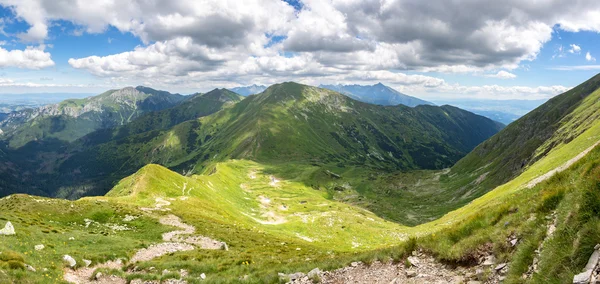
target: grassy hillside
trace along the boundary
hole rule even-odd
[[[180,269],[188,270],[187,280],[198,281],[201,272],[206,274],[208,283],[234,282],[248,274],[248,281],[278,283],[277,273],[307,272],[313,268],[332,269],[359,260],[366,261],[394,259],[401,261],[417,246],[435,255],[438,259],[464,265],[476,263],[482,254],[495,254],[499,262],[509,262],[507,283],[565,283],[583,267],[595,244],[600,242],[600,224],[599,197],[596,191],[599,184],[600,148],[596,148],[569,169],[529,189],[518,189],[529,181],[527,177],[521,177],[464,207],[434,222],[411,228],[385,221],[364,209],[327,199],[327,192],[314,190],[300,182],[273,176],[266,167],[255,162],[236,160],[218,164],[210,175],[185,177],[157,165],[148,165],[135,174],[122,180],[106,197],[86,198],[75,202],[17,195],[0,199],[1,221],[12,220],[17,230],[17,236],[1,236],[0,250],[9,255],[13,264],[0,262],[0,273],[25,282],[52,283],[61,278],[65,264],[60,260],[65,253],[80,261],[90,259],[95,263],[118,258],[124,258],[125,270],[100,270],[130,279],[164,279],[179,276]],[[196,250],[171,254],[146,262],[136,264],[138,271],[133,273],[127,262],[137,250],[160,242],[159,234],[173,229],[156,223],[158,217],[173,213],[197,228],[196,234],[227,242],[230,250]],[[526,279],[521,278],[535,258],[539,261],[539,271]],[[556,151],[533,166],[543,167],[547,159],[556,161],[563,153]],[[168,211],[142,211],[166,200]],[[546,224],[553,223],[554,212],[556,216],[556,231],[548,238]],[[18,268],[25,264],[31,265],[43,273]],[[543,241],[544,247],[538,256],[533,252]],[[33,249],[38,243],[47,247],[40,252]],[[127,215],[139,217],[133,221],[123,221]],[[518,243],[513,248],[508,241],[518,237]],[[116,226],[126,226],[127,230],[115,230]],[[164,268],[173,273],[162,275]],[[86,227],[86,219],[95,221]],[[569,149],[583,145],[568,145]]]
[[[149,163],[161,164],[182,173],[199,173],[211,169],[212,163],[234,159],[249,159],[265,164],[292,164],[302,166],[349,168],[360,167],[365,170],[384,171],[404,171],[423,168],[438,169],[450,166],[483,140],[497,132],[501,126],[491,120],[448,106],[441,107],[423,106],[412,108],[402,106],[384,107],[358,102],[333,91],[292,83],[273,85],[263,93],[249,97],[231,107],[207,117],[182,123],[161,132],[154,131],[131,135],[92,147],[85,147],[69,154],[58,170],[68,181],[58,196],[80,196],[84,194],[103,194],[112,186],[112,182],[130,174]]]

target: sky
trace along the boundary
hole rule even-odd
[[[268,85],[286,81],[294,81],[312,85],[327,84],[373,84],[381,82],[407,94],[426,99],[518,99],[531,100],[546,99],[563,92],[600,72],[600,18],[600,1],[592,0],[481,1],[469,0],[330,0],[129,0],[97,0],[92,2],[85,0],[0,0],[0,94],[17,93],[99,93],[109,89],[140,85],[186,94],[207,91],[217,87],[232,87],[256,84]]]

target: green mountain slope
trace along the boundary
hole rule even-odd
[[[293,83],[285,83],[272,86],[260,95],[251,96],[229,108],[199,120],[185,122],[160,133],[148,132],[132,135],[72,153],[61,165],[59,169],[71,182],[97,186],[106,190],[111,187],[98,183],[117,180],[133,172],[148,163],[159,163],[183,173],[197,173],[208,169],[212,163],[229,159],[249,159],[272,164],[329,165],[345,167],[360,167],[384,170],[438,169],[450,166],[478,144],[498,131],[500,125],[486,118],[448,106],[441,107],[425,106],[414,108],[403,106],[382,107],[359,102],[332,91]]]
[[[594,144],[600,128],[600,76],[596,76],[563,94],[557,96],[508,126],[492,137],[478,146],[470,153],[460,160],[448,171],[420,172],[401,174],[382,175],[376,181],[363,182],[357,189],[361,195],[370,197],[359,201],[359,197],[351,198],[348,202],[365,203],[364,207],[368,208],[379,215],[409,225],[417,225],[438,219],[447,213],[469,204],[475,199],[503,184],[514,181],[517,176],[524,175],[531,179],[544,174],[572,158]],[[562,153],[550,159],[543,159],[553,152]],[[572,142],[577,139],[582,142]]]
[[[13,149],[6,147],[2,148],[4,152],[4,159],[0,161],[0,173],[3,177],[4,182],[0,185],[0,196],[4,196],[14,193],[27,193],[48,196],[53,196],[66,189],[62,188],[71,184],[72,180],[78,180],[80,171],[77,167],[68,171],[61,171],[61,164],[73,154],[109,141],[116,141],[140,133],[145,133],[145,138],[160,134],[161,130],[182,122],[211,114],[231,105],[240,100],[238,95],[224,89],[216,89],[205,94],[198,94],[187,97],[174,107],[144,114],[125,125],[115,128],[97,130],[71,143],[49,138],[29,143],[17,149]],[[107,162],[104,166],[92,165],[93,169],[99,171],[84,177],[91,180],[103,175],[106,168],[117,172],[120,168],[113,158],[105,156]],[[88,191],[95,186],[82,185],[82,189]],[[115,157],[129,154],[127,153],[116,153]],[[81,166],[86,166],[85,161]],[[136,142],[142,143],[140,139]]]
[[[226,89],[216,89],[204,94],[197,94],[187,97],[177,105],[173,107],[158,111],[147,113],[125,125],[112,129],[106,129],[95,131],[81,139],[86,146],[108,142],[108,141],[121,139],[127,136],[157,130],[164,130],[183,122],[212,114],[241,100],[241,96]]]
[[[60,103],[11,113],[7,118],[0,122],[0,128],[3,132],[2,139],[7,140],[11,148],[21,147],[29,142],[48,138],[71,142],[87,134],[99,129],[110,128],[126,124],[145,113],[171,107],[183,100],[183,96],[140,86],[136,88],[130,87],[118,90],[112,90],[91,98],[66,100]]]
[[[106,196],[69,201],[16,195],[0,199],[0,226],[7,220],[15,224],[17,236],[0,236],[0,274],[11,280],[50,283],[59,281],[71,272],[61,261],[64,254],[73,255],[81,264],[83,259],[93,259],[93,265],[123,257],[122,264],[112,269],[98,268],[102,273],[125,279],[165,280],[170,278],[217,283],[245,281],[263,283],[287,281],[277,273],[308,272],[316,267],[326,270],[349,265],[353,260],[368,263],[363,272],[372,275],[387,272],[380,264],[367,266],[377,260],[384,262],[393,261],[421,273],[409,255],[423,260],[425,254],[437,258],[436,269],[457,269],[465,280],[512,283],[568,283],[582,270],[600,238],[600,120],[596,115],[600,110],[600,92],[595,85],[596,77],[540,107],[545,113],[531,113],[542,118],[538,127],[517,120],[517,129],[503,130],[491,139],[500,145],[514,141],[505,151],[512,156],[505,167],[493,164],[506,157],[490,153],[472,173],[457,171],[477,165],[457,163],[452,169],[385,173],[385,162],[378,160],[365,167],[309,163],[294,149],[283,151],[285,160],[277,163],[262,129],[279,129],[290,123],[281,115],[299,108],[307,115],[322,114],[319,107],[322,100],[338,102],[336,97],[314,96],[285,87],[269,96],[252,96],[232,107],[195,121],[183,123],[154,135],[139,134],[96,146],[99,155],[113,148],[122,150],[123,156],[115,154],[113,163],[120,164],[128,149],[150,154],[129,159],[162,159],[173,165],[206,163],[195,159],[216,142],[228,151],[219,156],[208,155],[204,174],[185,176],[158,165],[147,165],[117,183]],[[178,229],[158,222],[172,215],[196,229],[191,235],[226,242],[229,250],[213,250],[194,247],[190,250],[173,252],[147,261],[132,263],[137,252],[165,242],[159,234]],[[408,206],[416,216],[419,226],[407,227],[391,221],[352,198],[369,193],[393,194],[383,199],[400,212]],[[519,152],[513,149],[536,141],[543,134],[550,135],[528,154],[530,158],[524,167],[515,173],[509,164]],[[271,111],[256,109],[261,128],[253,129],[243,123],[244,115],[254,105],[267,105]],[[236,129],[247,136],[226,141],[218,133]],[[503,171],[514,176],[504,181],[495,180],[484,187],[478,186]],[[335,182],[345,189],[335,193],[323,186],[323,181]],[[444,108],[445,114],[431,116],[440,124],[446,117],[461,118]],[[238,143],[249,137],[261,143],[259,147]],[[316,99],[316,105],[301,104],[303,98]],[[188,133],[215,133],[212,137],[194,136]],[[196,154],[188,146],[201,141]],[[378,186],[388,186],[389,193],[376,191]],[[33,247],[41,242],[46,248],[35,252]],[[43,273],[26,270],[25,264],[31,265]],[[494,265],[483,265],[485,259],[495,259]],[[361,188],[360,180],[374,187]],[[249,158],[244,160],[226,159],[235,156]],[[324,127],[309,119],[311,126]],[[383,172],[370,180],[370,174]]]

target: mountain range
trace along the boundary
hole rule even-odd
[[[414,108],[403,106],[378,106],[360,102],[333,91],[292,83],[285,83],[272,86],[259,95],[250,96],[243,100],[236,94],[224,89],[218,89],[205,94],[198,94],[181,100],[176,106],[141,116],[118,128],[102,128],[73,141],[54,139],[40,139],[23,147],[7,150],[12,164],[29,175],[20,178],[31,186],[19,186],[19,191],[54,196],[77,198],[83,195],[103,195],[119,180],[149,163],[157,163],[182,173],[201,173],[209,169],[213,163],[231,159],[248,159],[269,163],[285,160],[289,163],[349,167],[368,167],[391,170],[438,169],[450,166],[480,143],[501,129],[502,125],[480,116],[452,107],[421,106]]]
[[[449,105],[386,106],[362,102],[335,91],[289,82],[272,85],[259,94],[243,97],[224,88],[184,97],[141,87],[110,91],[114,93],[139,92],[144,97],[170,98],[171,105],[134,114],[130,120],[108,120],[107,125],[70,130],[80,123],[65,124],[65,128],[44,128],[44,133],[25,142],[16,130],[35,127],[34,120],[81,119],[86,113],[78,109],[48,112],[18,120],[13,117],[0,152],[0,197],[0,220],[14,223],[15,235],[0,235],[0,276],[39,283],[67,281],[183,281],[275,283],[299,279],[303,281],[337,281],[392,270],[397,281],[416,279],[428,282],[456,280],[519,283],[567,283],[580,273],[600,241],[600,196],[598,192],[600,159],[600,74],[556,97],[505,127],[487,118]],[[449,277],[427,274],[428,266]],[[82,133],[77,137],[64,137],[65,133]]]

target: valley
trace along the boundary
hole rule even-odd
[[[45,135],[19,146],[20,136],[8,136],[1,158],[0,226],[11,221],[16,234],[0,235],[0,278],[30,283],[76,282],[81,283],[140,283],[146,281],[184,281],[188,283],[247,283],[372,282],[422,283],[429,281],[455,282],[520,283],[570,282],[581,270],[600,239],[598,184],[600,127],[600,75],[552,99],[508,126],[451,106],[379,106],[360,102],[333,91],[290,82],[270,86],[261,93],[243,98],[225,89],[183,97],[173,106],[137,115],[126,123],[92,130],[70,141],[59,139],[65,129],[49,129]]]

